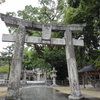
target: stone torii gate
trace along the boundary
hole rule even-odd
[[[66,47],[66,55],[68,71],[70,87],[71,91],[71,95],[69,97],[70,100],[79,100],[83,97],[80,90],[79,84],[77,71],[76,62],[74,51],[74,46],[72,45],[79,46],[83,46],[84,44],[83,40],[72,39],[72,32],[82,31],[82,30],[85,25],[86,24],[73,24],[69,25],[53,24],[47,24],[30,21],[17,18],[6,15],[0,13],[0,18],[1,16],[2,21],[4,21],[7,26],[11,26],[19,28],[18,29],[18,33],[15,35],[13,35],[3,34],[2,41],[7,42],[15,42],[14,54],[13,55],[12,61],[10,74],[8,87],[6,99],[9,100],[14,100],[18,98],[19,89],[20,81],[21,69],[22,61],[22,57],[23,53],[24,43],[29,43],[46,44],[61,45],[65,45]],[[28,36],[25,35],[26,31],[26,29],[41,31],[42,31],[42,37],[38,37]],[[64,38],[51,38],[51,32],[59,32],[63,31],[64,33]]]

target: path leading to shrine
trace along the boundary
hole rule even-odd
[[[81,90],[82,94],[84,94],[96,97],[100,98],[100,90],[94,89],[91,85],[87,85],[85,89],[81,86]],[[65,93],[70,94],[70,88],[68,87],[52,87],[55,89],[60,91],[61,92]],[[0,87],[0,97],[2,97],[6,96],[7,87]]]

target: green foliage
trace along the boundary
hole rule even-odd
[[[73,34],[73,37],[77,39],[84,39],[84,45],[85,43],[84,47],[75,47],[76,56],[77,60],[77,66],[83,67],[84,66],[87,64],[92,64],[96,66],[99,66],[99,61],[97,60],[96,59],[100,57],[100,54],[98,54],[98,47],[100,46],[99,41],[100,33],[99,29],[100,31],[100,24],[99,26],[100,22],[99,19],[100,19],[99,15],[100,1],[98,0],[87,0],[89,1],[85,0],[67,0],[68,4],[68,7],[66,7],[64,15],[64,22],[62,22],[66,24],[70,23],[73,24],[86,23],[86,26],[83,31],[84,32],[78,33]],[[99,55],[96,55],[97,54]]]
[[[28,46],[32,46],[30,48],[32,49],[24,51],[23,62],[23,67],[27,66],[27,69],[31,69],[37,67],[47,68],[47,69],[51,67],[56,67],[58,69],[57,66],[61,67],[62,68],[64,67],[65,68],[64,72],[61,71],[59,74],[59,70],[57,75],[61,77],[58,79],[60,79],[64,76],[65,76],[64,79],[66,76],[67,75],[60,76],[62,73],[66,73],[66,65],[65,57],[63,57],[61,59],[62,54],[63,55],[65,56],[64,47],[47,45],[39,45],[34,44],[30,45],[28,43]],[[56,5],[56,3],[52,0],[40,0],[40,2],[41,6],[39,7],[33,7],[30,5],[25,7],[25,9],[23,11],[21,10],[17,12],[19,17],[21,17],[21,18],[33,21],[47,23],[57,23],[61,22],[63,13],[62,10],[63,12],[63,7],[61,6],[64,6],[64,0],[59,1],[59,0],[58,1],[58,5]],[[30,35],[37,36],[41,36],[41,32],[27,30],[27,34]],[[59,33],[52,33],[52,37],[64,37]],[[58,58],[61,60],[57,61],[57,59]],[[60,63],[55,63],[56,61]]]
[[[2,52],[0,52],[0,58],[1,62],[0,60],[1,63],[1,67],[3,65],[7,65],[7,63],[10,67],[12,58],[14,48],[14,44],[13,44],[9,46],[8,45],[5,49],[4,47]]]
[[[53,68],[54,66],[58,72],[57,73],[57,77],[58,75],[57,79],[60,80],[66,79],[67,75],[68,77],[67,69],[66,58],[65,51],[65,47],[63,46],[49,46],[49,48],[47,47],[45,47],[45,50],[43,54],[45,58],[45,60],[49,62]]]
[[[92,51],[88,54],[90,55],[88,59],[87,58],[87,63],[90,64],[94,65],[96,68],[100,68],[100,50],[96,50]]]
[[[45,62],[45,59],[39,57],[38,53],[34,50],[30,49],[30,51],[27,46],[24,50],[23,63],[22,67],[23,66],[24,69],[26,66],[26,69],[33,69],[38,67],[39,68],[43,69],[48,68],[49,69],[51,67],[49,63]]]
[[[0,66],[0,73],[9,73],[9,66],[7,65],[3,66]]]
[[[71,24],[74,14],[75,16],[76,9],[75,9],[71,7],[66,7],[63,12],[64,12],[64,21],[63,22],[67,24]]]
[[[100,56],[97,58],[96,59],[94,62],[96,68],[100,68]]]
[[[0,0],[0,4],[4,3],[6,1],[4,0]]]

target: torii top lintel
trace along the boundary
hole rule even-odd
[[[25,25],[26,29],[27,29],[33,30],[42,31],[42,25],[50,26],[51,25],[52,27],[52,32],[56,32],[63,31],[68,30],[66,29],[73,31],[74,32],[81,31],[84,29],[82,28],[86,26],[86,24],[66,24],[68,25],[61,24],[49,24],[45,23],[35,22],[31,21],[18,18],[10,16],[0,13],[0,17],[2,20],[3,21],[4,21],[7,26],[18,27],[21,22]]]

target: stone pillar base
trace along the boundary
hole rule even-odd
[[[27,83],[27,81],[23,80],[22,80],[21,84],[24,85],[28,84]]]
[[[84,98],[82,95],[78,97],[76,96],[77,97],[70,95],[69,94],[69,98],[68,96],[69,100],[80,100]]]

